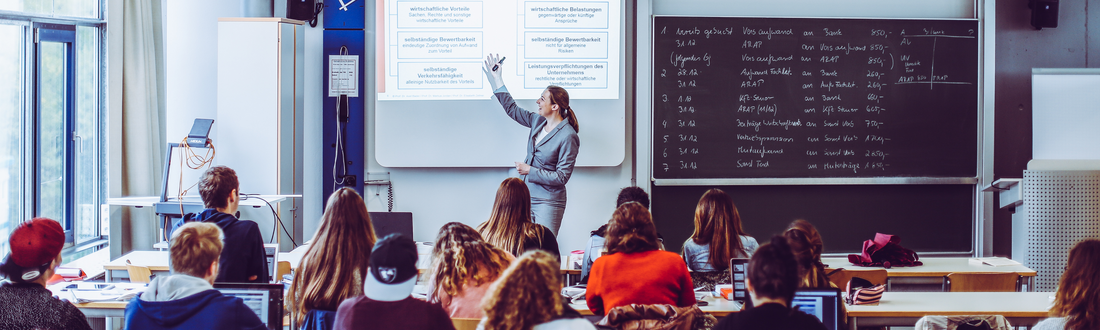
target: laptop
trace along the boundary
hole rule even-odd
[[[369,213],[376,237],[380,239],[392,233],[399,233],[409,238],[413,238],[413,224],[411,212],[369,212]]]
[[[731,281],[733,288],[733,300],[741,304],[745,308],[751,307],[752,302],[749,296],[745,282],[747,275],[747,266],[750,260],[749,258],[731,258],[729,270],[730,270]]]
[[[283,329],[283,313],[284,307],[283,300],[284,284],[228,283],[215,283],[213,287],[224,295],[237,297],[243,299],[246,306],[252,310],[260,319],[268,330],[279,330]]]
[[[792,306],[805,313],[816,317],[825,325],[826,329],[833,330],[839,329],[841,318],[839,317],[841,308],[842,298],[840,293],[840,289],[830,288],[828,289],[799,289],[796,293],[792,301]]]

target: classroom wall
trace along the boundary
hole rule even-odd
[[[167,52],[167,136],[171,139],[185,135],[193,119],[199,117],[216,118],[217,36],[217,18],[240,16],[240,8],[238,3],[213,0],[168,1],[166,38]],[[393,211],[414,213],[414,240],[434,240],[439,227],[450,221],[458,221],[475,226],[488,218],[497,187],[508,175],[508,168],[384,168],[375,161],[373,140],[367,139],[368,173],[388,173],[394,188]],[[590,232],[608,220],[613,210],[615,198],[620,188],[631,185],[630,145],[628,141],[624,164],[613,167],[577,167],[568,186],[568,206],[559,235],[562,253],[582,249]],[[304,126],[306,150],[304,170],[305,178],[302,237],[304,241],[312,238],[322,212],[320,131],[322,53],[322,22],[315,28],[306,28],[305,108],[306,116]],[[368,186],[364,195],[370,211],[386,211],[388,202],[386,186]],[[366,127],[367,137],[373,136],[373,113],[368,113]],[[270,235],[266,223],[260,220],[264,238]],[[520,101],[521,106],[534,108],[534,101]],[[255,211],[241,216],[261,217],[263,212]],[[631,134],[628,115],[626,131],[628,140]],[[247,169],[237,168],[238,175],[246,175]]]
[[[1090,11],[1100,10],[1100,0],[1083,1],[1060,1],[1058,28],[1035,30],[1030,24],[1031,9],[1027,8],[1026,1],[997,1],[996,6],[996,25],[995,142],[994,173],[996,178],[1021,178],[1032,155],[1032,109],[1031,68],[1093,68],[1100,66],[1100,15],[1090,15]],[[1011,246],[1011,212],[1007,210],[996,210],[994,218],[994,255],[1010,256]]]

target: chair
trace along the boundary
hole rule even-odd
[[[335,324],[336,311],[320,310],[312,310],[307,312],[302,324],[297,326],[302,330],[330,330],[334,328]]]
[[[1015,273],[950,273],[944,277],[944,283],[945,291],[956,292],[1010,292],[1017,291],[1019,278],[1019,275]]]
[[[291,274],[292,269],[289,261],[279,261],[276,266],[276,276],[274,280],[277,284],[283,280],[283,275]]]
[[[887,284],[888,278],[888,274],[886,269],[856,270],[838,269],[828,276],[829,280],[838,288],[845,290],[849,281],[854,277],[862,278],[869,281],[874,285],[883,284]]]
[[[126,265],[129,279],[133,283],[150,283],[151,273],[149,267],[144,266]]]
[[[914,330],[928,330],[969,329],[1000,330],[1010,330],[1013,328],[1004,317],[1000,315],[959,315],[955,316],[929,315],[919,319],[914,326]]]
[[[476,330],[481,320],[481,319],[477,318],[453,318],[451,319],[456,330]]]

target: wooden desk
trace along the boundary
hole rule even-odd
[[[1054,293],[1050,292],[885,292],[879,304],[874,306],[861,305],[847,306],[847,313],[850,329],[857,329],[857,326],[866,327],[891,326],[913,326],[919,318],[928,315],[1001,315],[1007,318],[1013,326],[1032,326],[1047,317]]]
[[[996,267],[970,264],[969,258],[959,257],[946,257],[934,258],[921,258],[920,260],[925,265],[912,267],[894,267],[886,269],[889,278],[941,278],[951,273],[1016,273],[1023,277],[1029,291],[1033,289],[1033,281],[1037,272],[1023,265],[1015,266],[1000,266]],[[832,258],[822,258],[822,262],[827,265],[826,273],[840,267],[849,270],[863,270],[882,269],[878,267],[864,267],[851,264],[847,258],[830,257]]]
[[[129,277],[126,266],[128,259],[134,266],[145,266],[150,268],[151,273],[160,276],[166,275],[170,272],[169,265],[169,252],[165,251],[133,251],[107,263],[103,267],[106,273],[105,282],[122,282],[129,281]]]
[[[731,313],[739,312],[741,308],[740,304],[720,298],[716,298],[707,296],[702,300],[708,302],[708,306],[700,306],[699,308],[704,312],[714,316],[719,319]],[[572,304],[570,306],[581,314],[587,316],[594,315],[584,303]]]

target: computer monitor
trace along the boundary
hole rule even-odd
[[[224,295],[237,297],[243,299],[245,304],[255,313],[269,330],[279,330],[283,329],[283,314],[284,306],[283,301],[284,293],[284,288],[283,284],[227,283],[215,283],[213,287]]]
[[[796,293],[791,305],[805,313],[815,316],[825,325],[826,329],[833,330],[839,329],[840,317],[841,296],[839,289],[832,288],[830,289],[799,289]]]

